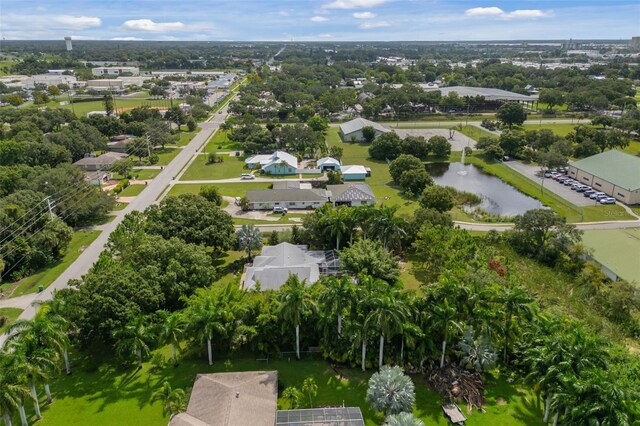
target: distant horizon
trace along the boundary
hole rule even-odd
[[[527,40],[602,39],[625,40],[640,31],[640,2],[633,0],[492,0],[293,0],[190,0],[186,6],[167,0],[113,0],[109,2],[94,0],[66,0],[62,8],[59,0],[39,0],[35,2],[4,2],[0,16],[0,40],[54,40],[71,35],[75,40],[126,41],[284,41],[292,38],[296,41],[404,41]]]

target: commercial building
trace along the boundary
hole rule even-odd
[[[315,209],[325,204],[328,200],[327,190],[323,189],[313,189],[310,183],[290,182],[273,182],[273,189],[259,190],[248,190],[246,194],[249,204],[250,210],[270,210],[277,206],[289,209]]]
[[[118,67],[97,67],[92,69],[92,74],[95,76],[118,76],[122,75],[129,76],[136,76],[140,75],[140,71],[138,67],[124,66]]]
[[[461,98],[476,98],[480,97],[484,98],[484,103],[480,104],[472,102],[474,109],[492,110],[496,109],[503,104],[509,102],[516,102],[525,104],[532,108],[539,98],[536,96],[527,95],[494,88],[490,88],[463,86],[451,86],[447,87],[425,88],[425,91],[440,91],[443,98],[454,92]],[[465,104],[464,108],[468,108]]]
[[[33,89],[39,86],[47,87],[53,85],[65,84],[72,88],[76,88],[84,86],[85,82],[79,82],[74,75],[62,75],[58,73],[48,73],[44,74],[34,75],[26,79],[22,83],[22,87],[26,89]]]
[[[617,150],[610,150],[587,158],[570,163],[568,169],[568,175],[579,182],[590,186],[597,191],[603,192],[623,203],[629,205],[640,204],[640,158]]]
[[[247,290],[256,289],[258,283],[261,290],[277,290],[287,281],[290,275],[296,275],[300,281],[305,281],[309,285],[315,283],[321,276],[336,273],[339,269],[339,259],[334,251],[309,251],[306,245],[295,245],[285,242],[276,245],[263,247],[260,255],[255,257],[251,266],[246,267],[240,281],[242,288]]]
[[[375,139],[382,134],[390,131],[390,130],[375,122],[361,118],[357,118],[340,125],[339,133],[343,141],[350,142],[348,141],[361,142],[365,140],[362,133],[362,129],[365,127],[371,127],[375,129]]]
[[[88,80],[85,87],[89,90],[119,92],[123,92],[125,87],[125,83],[123,80],[115,79],[98,79],[94,80]]]
[[[365,426],[362,414],[358,407],[328,407],[309,409],[277,410],[278,384],[278,371],[249,371],[206,374],[197,374],[186,412],[177,414],[170,419],[169,426],[330,426]]]

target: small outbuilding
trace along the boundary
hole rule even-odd
[[[610,150],[570,163],[568,169],[568,175],[579,182],[590,186],[597,191],[603,192],[623,203],[629,205],[640,204],[640,158],[617,150]]]
[[[376,138],[385,133],[390,132],[390,130],[383,126],[375,122],[361,118],[357,118],[340,125],[339,133],[343,141],[348,142],[352,141],[355,142],[361,142],[365,140],[361,130],[365,127],[371,127],[375,129],[375,138]]]
[[[365,180],[366,177],[370,176],[370,171],[365,167],[361,165],[343,165],[340,169],[342,175],[344,180],[346,181]]]
[[[316,163],[316,167],[322,172],[325,172],[329,170],[335,171],[339,171],[341,166],[341,162],[335,158],[329,157],[320,158]]]

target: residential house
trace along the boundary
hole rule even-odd
[[[98,156],[92,155],[91,154],[73,163],[74,165],[87,172],[92,172],[100,170],[107,170],[112,164],[121,159],[128,157],[128,155],[123,153],[113,152],[107,152],[103,154]]]
[[[278,371],[248,371],[205,374],[198,374],[192,389],[186,412],[174,415],[169,422],[169,426],[329,426],[365,426],[361,411],[358,407],[326,407],[311,409],[277,410],[278,384]]]
[[[351,141],[360,142],[365,141],[361,130],[365,127],[372,127],[376,130],[375,137],[376,138],[382,134],[390,131],[390,130],[375,122],[362,118],[357,118],[340,125],[339,133],[343,141]]]
[[[117,152],[126,153],[128,145],[132,141],[134,137],[131,135],[122,134],[124,135],[119,135],[111,137],[110,140],[107,144],[108,150],[113,152]]]
[[[332,185],[328,185],[327,189],[329,197],[329,201],[335,206],[343,205],[352,206],[375,205],[375,196],[371,188],[366,183],[345,183],[347,184]]]
[[[310,183],[303,183],[297,182],[285,181],[283,182],[273,182],[273,189],[261,190],[249,190],[245,193],[249,201],[249,208],[253,210],[270,210],[277,206],[292,209],[314,209],[323,205],[329,200],[325,189],[313,189]]]
[[[344,165],[340,168],[344,181],[364,180],[371,175],[370,169],[365,167],[361,165]]]
[[[246,159],[245,162],[248,168],[260,168],[262,172],[274,175],[279,175],[296,174],[298,169],[298,161],[296,157],[283,151],[277,151],[272,154],[262,155],[256,155]]]
[[[290,275],[296,275],[300,280],[304,280],[309,284],[313,284],[323,275],[337,272],[339,268],[339,261],[334,251],[309,251],[306,245],[295,245],[285,242],[276,245],[263,247],[260,255],[255,257],[252,265],[246,268],[241,279],[241,287],[247,290],[255,289],[258,283],[261,290],[277,290],[287,281]]]
[[[329,170],[335,171],[339,171],[341,166],[341,162],[335,158],[329,157],[323,157],[316,161],[316,166],[321,172],[325,172]]]

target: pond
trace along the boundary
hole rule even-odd
[[[476,194],[482,198],[481,204],[475,206],[489,213],[504,216],[512,216],[521,214],[532,209],[544,208],[539,201],[520,192],[500,179],[471,164],[457,163],[426,163],[426,168],[433,178],[436,184],[443,186],[449,186],[459,190]]]

